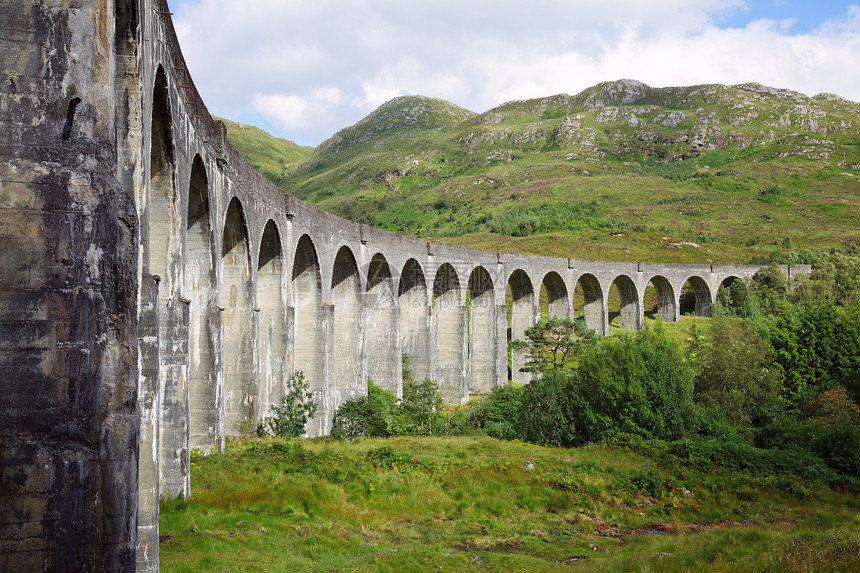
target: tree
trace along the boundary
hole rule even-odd
[[[522,371],[531,372],[540,372],[546,370],[559,370],[575,368],[577,357],[587,348],[594,345],[597,339],[595,332],[585,328],[581,320],[573,320],[569,318],[558,318],[554,317],[546,321],[542,321],[526,329],[524,334],[527,340],[515,340],[510,343],[512,350],[526,353],[528,358]]]
[[[693,341],[691,345],[698,347],[690,351],[692,362],[696,370],[695,387],[695,399],[706,408],[714,408],[720,412],[725,420],[732,425],[739,434],[748,438],[752,437],[752,423],[763,411],[769,402],[779,391],[780,376],[774,365],[767,341],[759,336],[751,322],[723,317],[714,317],[705,336]]]
[[[605,339],[582,355],[579,368],[570,376],[571,408],[571,423],[575,425],[580,441],[595,441],[618,432],[638,434],[647,438],[674,439],[690,433],[697,418],[692,397],[694,372],[685,358],[679,344],[668,337],[659,320],[654,327],[647,327],[635,335],[621,339]]]
[[[369,379],[367,381],[368,395],[348,400],[338,407],[333,422],[332,437],[352,439],[360,436],[387,437],[391,436],[394,430],[395,420],[397,409],[397,400],[394,394],[381,388]]]
[[[305,428],[308,421],[315,415],[317,408],[309,384],[302,371],[297,371],[292,375],[279,405],[272,407],[273,416],[262,418],[258,424],[257,431],[259,435],[272,435],[282,437],[299,437],[305,434]]]
[[[423,435],[433,435],[433,422],[442,405],[442,398],[437,384],[432,380],[425,378],[423,382],[410,381],[404,380],[403,387],[403,396],[400,406],[403,417],[402,426],[413,426],[414,430],[408,433]]]

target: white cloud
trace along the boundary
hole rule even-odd
[[[860,7],[850,7],[843,14],[804,34],[794,34],[789,20],[761,19],[728,30],[717,24],[749,7],[741,0],[664,0],[656,3],[637,0],[574,1],[568,0],[428,0],[418,3],[399,0],[204,0],[180,4],[174,17],[181,44],[193,76],[209,108],[217,114],[235,118],[253,106],[286,137],[314,146],[341,128],[353,124],[383,102],[400,94],[419,94],[448,100],[479,113],[509,100],[576,92],[601,81],[630,77],[655,86],[756,81],[812,94],[827,91],[860,101],[860,85],[850,68],[860,58]]]

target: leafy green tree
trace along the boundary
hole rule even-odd
[[[647,327],[634,336],[616,340],[605,339],[582,355],[579,368],[570,378],[572,420],[576,427],[578,436],[584,441],[594,441],[616,433],[632,433],[648,438],[673,439],[691,432],[696,422],[696,413],[693,399],[694,373],[678,343],[669,338],[659,320],[654,327]]]
[[[527,340],[515,340],[510,343],[511,348],[516,351],[524,353],[529,357],[521,371],[534,372],[539,372],[547,370],[558,370],[575,368],[577,357],[587,348],[594,345],[597,339],[595,332],[584,327],[584,321],[553,317],[546,321],[541,321],[525,330],[524,334]]]
[[[399,422],[401,433],[421,435],[433,435],[434,421],[439,414],[442,406],[442,399],[438,385],[432,380],[425,378],[423,382],[409,381],[403,381],[403,397],[400,404],[401,418]]]
[[[523,439],[541,445],[571,446],[579,441],[579,422],[575,405],[576,399],[576,388],[571,382],[571,378],[575,376],[575,372],[550,369],[540,378],[523,387],[522,404],[519,422]]]
[[[695,385],[695,398],[703,407],[719,411],[724,419],[741,435],[751,439],[753,433],[752,422],[762,414],[763,410],[780,389],[780,376],[774,365],[767,341],[758,335],[752,324],[747,321],[716,316],[711,322],[705,337],[692,341],[689,353],[693,355],[692,362],[696,370]]]
[[[860,307],[841,308],[831,304],[801,305],[792,309],[785,309],[771,331],[769,340],[776,366],[784,378],[782,394],[789,398],[802,394],[806,386],[816,383],[828,377],[846,376],[860,370]]]
[[[519,424],[523,401],[523,387],[509,383],[494,388],[475,408],[474,423],[484,430],[488,436],[509,440],[521,437]]]
[[[393,435],[398,408],[396,396],[392,393],[381,388],[368,378],[367,385],[368,391],[367,395],[348,400],[338,407],[333,422],[332,437],[351,439],[361,436],[386,437]]]
[[[316,414],[317,406],[313,399],[313,394],[310,390],[310,386],[302,371],[297,371],[291,377],[279,405],[272,407],[273,415],[261,419],[257,428],[258,435],[272,435],[280,437],[299,437],[305,434],[306,423]]]

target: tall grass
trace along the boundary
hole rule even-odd
[[[687,570],[692,567],[719,570],[768,569],[798,562],[846,571],[860,548],[857,493],[841,493],[819,481],[783,478],[756,467],[739,472],[706,458],[669,456],[666,447],[640,442],[605,444],[569,450],[479,438],[425,438],[361,439],[346,443],[323,439],[310,441],[259,439],[228,443],[227,453],[195,457],[190,500],[165,500],[161,511],[161,555],[163,571],[229,571],[332,570],[381,571],[472,570],[477,566],[493,570],[556,571],[560,565],[617,570]]]

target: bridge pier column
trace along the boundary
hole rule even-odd
[[[139,504],[137,534],[137,571],[146,572],[158,571],[159,547],[159,470],[161,455],[159,444],[159,418],[160,404],[159,381],[159,328],[158,279],[148,274],[143,274],[139,285],[138,332],[139,378],[138,389],[139,437],[138,500]]]
[[[160,394],[159,421],[160,447],[159,494],[169,498],[182,497],[187,498],[189,491],[189,407],[188,368],[189,302],[181,299],[159,301],[159,341],[160,355],[159,374]]]
[[[507,384],[508,380],[507,347],[507,330],[506,305],[503,304],[495,306],[495,322],[493,330],[494,342],[494,376],[493,387],[500,386]]]

